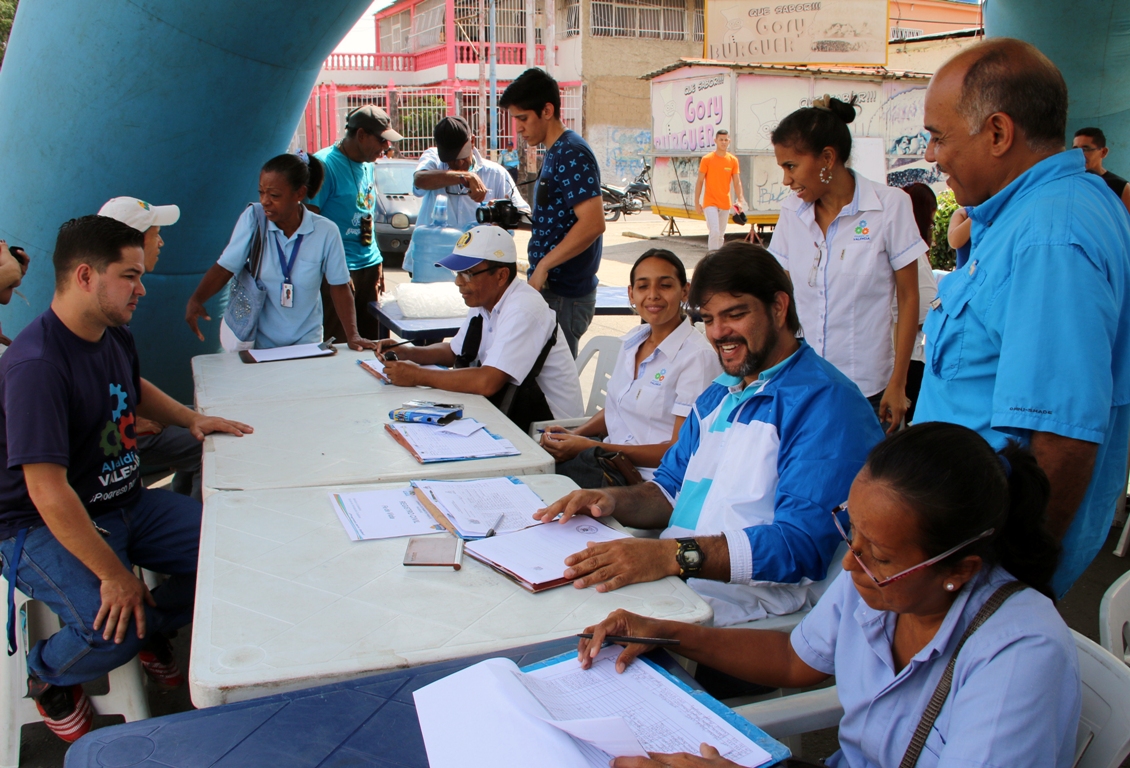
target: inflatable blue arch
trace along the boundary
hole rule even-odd
[[[181,221],[164,232],[166,245],[156,272],[144,278],[147,290],[133,321],[145,375],[183,402],[191,402],[190,357],[218,350],[217,321],[206,325],[210,341],[201,344],[183,323],[184,305],[201,276],[217,258],[241,209],[256,196],[258,169],[266,159],[285,150],[324,59],[367,8],[370,0],[276,0],[270,3],[241,0],[29,0],[20,6],[0,76],[0,237],[25,248],[34,260],[23,289],[30,306],[17,299],[1,314],[4,331],[11,337],[49,304],[54,279],[49,260],[58,226],[67,218],[96,212],[105,200],[123,194],[182,207]],[[1115,168],[1124,168],[1130,157],[1130,3],[1125,0],[985,0],[985,22],[989,36],[1015,36],[1034,43],[1062,69],[1072,95],[1069,131],[1096,124],[1107,133]],[[217,319],[222,307],[213,299],[211,314]]]

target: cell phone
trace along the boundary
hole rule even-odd
[[[21,265],[26,267],[30,260],[25,250],[17,246],[9,246],[9,251],[13,256]]]

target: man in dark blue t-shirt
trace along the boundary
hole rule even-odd
[[[28,650],[29,691],[51,731],[72,742],[91,728],[92,710],[80,684],[99,677],[140,654],[143,668],[160,684],[170,686],[182,681],[165,634],[189,622],[192,612],[201,510],[199,501],[166,491],[141,488],[135,426],[138,416],[186,428],[200,440],[212,431],[241,435],[252,430],[246,425],[199,414],[176,402],[140,376],[139,361],[128,323],[144,290],[144,233],[109,217],[87,216],[62,225],[53,255],[57,287],[50,307],[19,334],[0,362],[0,556],[8,585],[7,612],[9,653],[15,649],[13,588],[47,604],[62,620],[64,629]],[[134,564],[171,576],[151,593],[132,571]]]
[[[575,132],[566,128],[560,118],[560,92],[557,82],[544,71],[536,68],[527,70],[507,87],[499,101],[516,122],[517,129],[530,146],[545,144],[546,154],[533,196],[532,231],[528,251],[530,285],[541,292],[549,305],[556,312],[560,328],[575,358],[579,341],[590,325],[595,309],[597,278],[605,227],[599,168],[589,145]]]

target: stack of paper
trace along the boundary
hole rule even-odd
[[[699,754],[700,743],[712,744],[725,759],[750,768],[787,757],[788,750],[705,694],[695,694],[646,659],[636,660],[622,675],[615,672],[615,659],[623,649],[613,646],[603,650],[589,670],[582,670],[573,653],[525,674],[509,659],[491,659],[467,668],[415,691],[413,696],[431,768],[496,768],[500,766],[537,766],[541,768],[605,768],[613,757],[647,756],[647,752]],[[773,748],[773,755],[751,737]]]
[[[384,375],[384,364],[382,360],[377,358],[363,360],[359,359],[355,362],[361,367],[361,369],[374,376],[377,380],[383,384],[387,384],[388,382]]]
[[[493,528],[495,534],[511,533],[536,524],[532,514],[545,506],[543,500],[516,477],[502,477],[478,480],[458,481],[413,481],[412,486],[451,523],[457,535],[465,539],[483,538]]]
[[[244,362],[257,363],[327,356],[335,354],[333,347],[325,347],[321,344],[314,343],[274,348],[245,350],[240,352],[240,357]]]
[[[565,578],[565,558],[586,548],[589,542],[601,542],[630,537],[628,533],[615,530],[589,517],[577,516],[564,523],[552,522],[534,526],[514,533],[478,540],[467,544],[465,551],[473,557],[512,578],[522,587],[534,593],[571,583],[572,579]]]
[[[386,423],[386,430],[421,463],[425,463],[516,455],[521,453],[510,441],[492,434],[486,429],[477,429],[468,436],[446,431],[442,426],[429,424],[403,423]]]
[[[348,493],[330,493],[330,502],[351,540],[356,541],[421,535],[445,530],[420,502],[410,487],[398,489],[380,490]]]

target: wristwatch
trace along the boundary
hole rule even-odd
[[[679,578],[685,579],[698,577],[705,563],[706,555],[694,538],[677,539],[678,549],[676,553],[676,561],[680,568]]]

